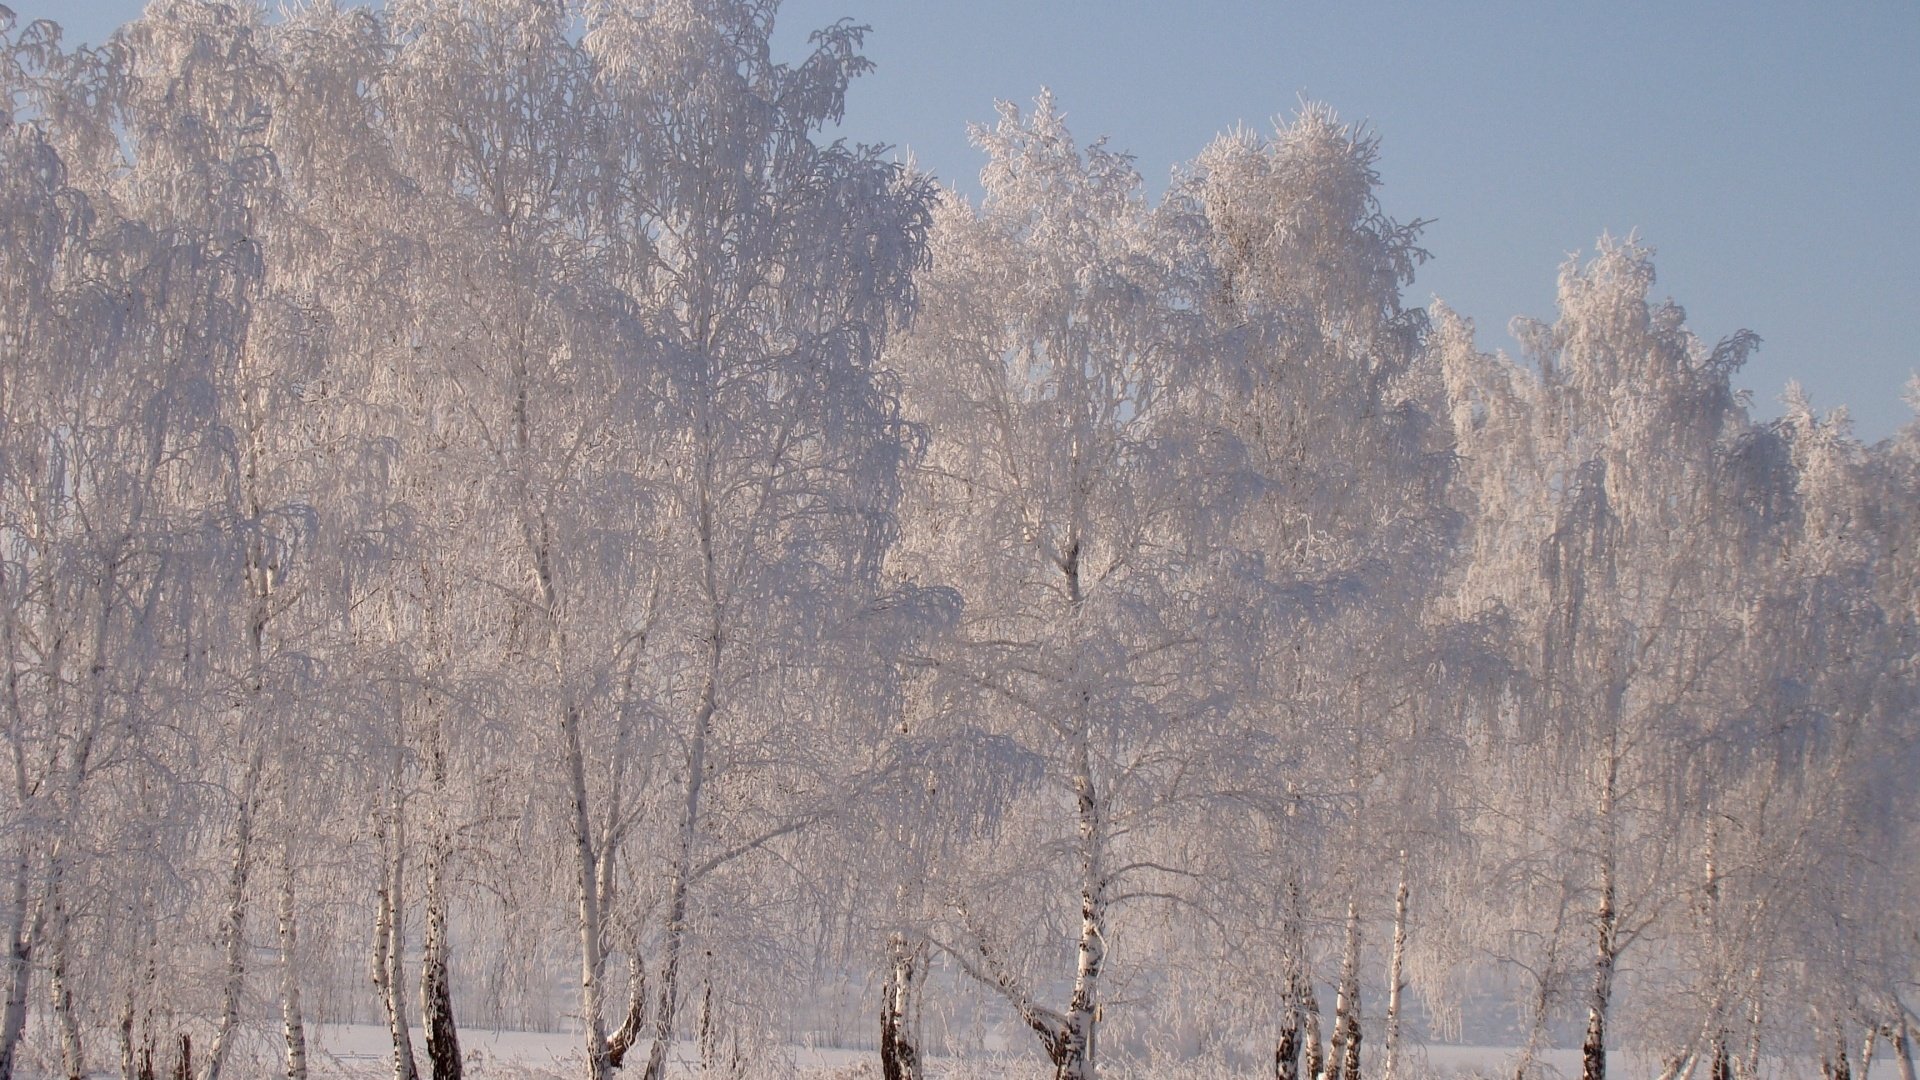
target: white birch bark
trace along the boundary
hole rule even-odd
[[[1280,1030],[1275,1049],[1275,1080],[1301,1080],[1302,1057],[1306,1035],[1307,1001],[1311,988],[1307,970],[1306,942],[1300,894],[1300,881],[1297,872],[1289,872],[1286,878],[1283,920],[1284,950]],[[1317,1050],[1309,1054],[1307,1080],[1314,1080],[1318,1057]]]
[[[1402,851],[1396,892],[1393,937],[1389,964],[1386,1012],[1383,1035],[1384,1055],[1382,1066],[1382,1080],[1397,1080],[1400,1045],[1402,996],[1404,988],[1404,968],[1407,937],[1407,923],[1409,892],[1409,864],[1406,851]]]
[[[122,1080],[142,1080],[153,1075],[157,1036],[154,1020],[156,997],[159,983],[158,928],[153,918],[151,889],[142,889],[140,896],[139,922],[144,931],[139,976],[129,979],[122,1019]],[[134,1035],[137,1012],[144,1003],[144,1016],[140,1016],[140,1037],[136,1042]]]
[[[625,1056],[633,1047],[646,1027],[647,1015],[648,990],[645,965],[636,945],[629,945],[628,962],[628,998],[627,1007],[622,1023],[609,1039],[609,1063],[616,1069],[623,1067]]]
[[[381,854],[380,883],[377,891],[371,975],[388,1022],[394,1080],[417,1080],[417,1069],[404,997],[404,932],[405,898],[404,887],[405,831],[401,751],[396,745],[389,765],[388,806],[375,815],[376,838]]]
[[[1759,1075],[1760,1062],[1764,1030],[1762,1021],[1764,1017],[1763,1008],[1764,992],[1763,969],[1756,967],[1753,971],[1747,1020],[1748,1027],[1746,1048],[1742,1064],[1741,1080],[1755,1080]]]
[[[1357,899],[1350,899],[1347,909],[1339,986],[1336,991],[1335,1024],[1332,1053],[1327,1065],[1329,1079],[1337,1077],[1341,1080],[1360,1080],[1361,1029],[1360,1024],[1359,965],[1361,942],[1361,926]]]
[[[525,477],[516,472],[525,552],[536,580],[541,614],[546,625],[548,672],[553,681],[567,799],[566,823],[570,836],[581,995],[581,1020],[589,1080],[607,1080],[611,1073],[604,1017],[604,940],[598,887],[599,861],[592,824],[582,715],[569,676],[566,612],[555,565],[553,522],[534,503],[534,494],[525,488]],[[518,470],[525,471],[534,451],[529,400],[532,389],[523,329],[520,346],[512,355],[512,428]]]
[[[1288,970],[1282,994],[1282,1015],[1274,1055],[1274,1080],[1301,1080],[1301,1060],[1305,1011],[1301,999],[1300,978],[1296,971]],[[1294,961],[1289,957],[1288,964],[1290,969]]]
[[[1843,1022],[1836,1016],[1828,1026],[1826,1045],[1830,1047],[1830,1054],[1823,1053],[1821,1059],[1821,1072],[1829,1080],[1850,1080],[1852,1074],[1846,1037]],[[1816,1030],[1819,1025],[1816,1018]]]
[[[70,947],[70,922],[66,904],[64,878],[64,860],[60,851],[56,850],[51,861],[51,871],[47,889],[47,913],[45,923],[49,1003],[57,1027],[63,1067],[69,1080],[84,1080],[87,1074],[82,1039],[69,981]]]
[[[237,493],[245,516],[244,579],[248,602],[246,641],[246,685],[240,720],[259,728],[243,779],[229,880],[226,919],[226,976],[221,1013],[201,1080],[218,1080],[231,1050],[245,975],[246,886],[251,861],[259,782],[269,738],[264,733],[273,720],[264,714],[267,683],[266,639],[273,608],[278,572],[265,535],[264,481],[261,475],[266,450],[264,409],[256,396],[260,390],[246,381],[255,373],[248,349],[238,349],[242,460]]]
[[[889,936],[887,969],[881,992],[880,1049],[882,1080],[922,1080],[922,1058],[919,1036],[919,986],[925,963],[924,946],[916,948],[904,933],[896,932]]]
[[[1059,1080],[1090,1080],[1097,1075],[1098,1024],[1100,1019],[1099,986],[1106,955],[1107,887],[1105,857],[1107,837],[1093,771],[1086,723],[1083,718],[1075,760],[1075,793],[1078,806],[1081,874],[1081,923],[1074,985],[1066,1016],[1066,1029],[1057,1066]]]
[[[7,911],[5,1016],[0,1021],[0,1080],[13,1080],[18,1049],[26,1027],[31,983],[34,938],[38,935],[30,927],[30,913],[33,907],[30,897],[33,860],[24,842],[21,851],[14,863],[12,884]],[[16,768],[22,751],[19,740],[14,740]]]
[[[1330,1062],[1323,1036],[1321,1025],[1321,1016],[1317,990],[1310,980],[1305,984],[1303,1025],[1304,1047],[1304,1062],[1309,1080],[1330,1080],[1330,1070],[1334,1067]]]
[[[598,861],[590,819],[580,715],[569,694],[563,691],[562,734],[565,751],[575,869],[574,882],[580,962],[582,1015],[589,1079],[607,1080],[611,1073],[604,1016],[604,989],[602,983],[604,964],[602,922],[597,885]]]
[[[135,1025],[137,1010],[133,986],[130,982],[123,993],[118,1028],[120,1051],[120,1074],[123,1080],[138,1080],[139,1069],[138,1056],[135,1040]]]
[[[431,784],[424,890],[425,926],[420,975],[420,1005],[430,1071],[433,1080],[460,1080],[464,1069],[452,1005],[449,967],[448,884],[446,878],[452,854],[452,840],[447,807],[449,797],[448,766],[443,706],[435,697],[428,698],[428,767]]]
[[[1551,1002],[1551,988],[1546,979],[1542,977],[1537,980],[1529,1011],[1530,1020],[1526,1037],[1513,1065],[1513,1080],[1530,1080],[1534,1073],[1540,1047],[1545,1038]]]
[[[4,1015],[0,1020],[0,1080],[12,1080],[19,1046],[26,1026],[32,969],[33,933],[29,925],[34,858],[29,844],[22,837],[13,870],[6,920],[6,965]],[[29,796],[24,763],[24,739],[16,737],[11,740],[17,804],[24,807]],[[17,678],[9,678],[10,698],[18,718]]]
[[[678,975],[693,868],[692,858],[697,835],[709,739],[716,709],[722,647],[717,608],[707,647],[707,669],[690,739],[686,793],[681,811],[664,927],[664,954],[660,964],[660,985],[654,1007],[655,1031],[644,1075],[646,1080],[661,1080],[665,1075],[666,1055],[673,1037]],[[714,589],[711,536],[703,530],[703,546],[707,554],[709,588]]]
[[[253,857],[252,846],[258,786],[266,747],[265,738],[256,737],[243,774],[235,821],[223,923],[224,977],[221,1005],[212,1042],[200,1073],[200,1080],[219,1080],[233,1041],[246,970],[245,926],[247,915],[247,885]]]
[[[1608,716],[1612,723],[1601,768],[1601,784],[1596,810],[1602,837],[1598,868],[1599,892],[1594,915],[1594,959],[1587,1003],[1587,1022],[1582,1044],[1582,1080],[1605,1080],[1607,1044],[1606,1027],[1612,997],[1618,949],[1618,914],[1616,908],[1616,800],[1620,762],[1618,724],[1620,697],[1625,689],[1616,683],[1608,695]]]
[[[292,823],[291,818],[282,823],[287,832],[281,845],[278,921],[285,1072],[288,1080],[306,1080],[308,1068],[304,1017],[301,1000],[296,883],[296,866],[293,854]],[[291,814],[292,806],[285,808]],[[291,787],[290,778],[285,781]]]
[[[1911,1049],[1910,1027],[1907,1018],[1903,1015],[1893,1028],[1893,1041],[1900,1080],[1915,1080],[1915,1069]]]
[[[121,565],[127,536],[117,537],[104,558],[105,570],[92,611],[92,634],[73,746],[69,750],[55,796],[64,798],[65,806],[55,806],[65,828],[87,816],[82,789],[91,771],[93,752],[107,721],[107,674],[110,658],[109,638],[113,611],[118,598]],[[45,933],[49,1002],[57,1030],[63,1066],[70,1080],[82,1080],[87,1074],[84,1043],[69,977],[72,961],[71,923],[66,893],[68,838],[63,834],[54,839],[48,860],[43,929]]]

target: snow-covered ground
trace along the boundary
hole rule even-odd
[[[534,1032],[463,1029],[460,1033],[461,1045],[472,1074],[481,1078],[519,1078],[545,1080],[549,1077],[578,1077],[582,1072],[579,1034],[562,1032]],[[313,1076],[354,1080],[390,1075],[391,1041],[386,1027],[368,1024],[318,1025],[314,1028]],[[858,1064],[876,1057],[871,1051],[797,1048],[790,1050],[796,1074],[821,1077],[837,1075],[858,1076]],[[669,1059],[677,1075],[693,1076],[699,1073],[698,1045],[685,1040],[675,1045]],[[640,1045],[634,1057],[644,1061],[645,1044]]]
[[[460,1032],[471,1075],[481,1080],[569,1080],[582,1074],[577,1034],[474,1030]],[[314,1077],[330,1080],[366,1080],[389,1075],[390,1045],[386,1028],[375,1025],[319,1025],[315,1030]],[[878,1058],[872,1050],[809,1048],[787,1048],[788,1061],[765,1063],[747,1071],[751,1077],[795,1076],[823,1080],[878,1080]],[[1435,1045],[1408,1048],[1406,1077],[1441,1079],[1503,1076],[1514,1051],[1507,1047]],[[930,1060],[931,1075],[942,1080],[1042,1080],[1048,1072],[1037,1056],[1031,1060],[1017,1057]],[[1638,1080],[1659,1075],[1658,1064],[1621,1053],[1610,1055],[1609,1074],[1622,1080]],[[1580,1061],[1577,1049],[1543,1051],[1541,1062],[1567,1080],[1579,1077]],[[699,1076],[698,1047],[691,1042],[680,1042],[672,1055],[675,1076]],[[1168,1080],[1200,1080],[1217,1075],[1204,1066],[1169,1067]],[[1795,1069],[1776,1062],[1771,1074],[1782,1078],[1818,1075],[1813,1062],[1794,1062]],[[1895,1080],[1898,1070],[1884,1053],[1874,1061],[1870,1080]],[[1154,1070],[1116,1069],[1130,1077],[1154,1077]]]

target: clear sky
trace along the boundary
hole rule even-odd
[[[842,136],[910,148],[922,166],[971,193],[981,159],[966,141],[966,122],[991,120],[996,98],[1027,103],[1042,84],[1051,87],[1082,142],[1106,134],[1157,188],[1216,133],[1240,123],[1263,129],[1311,96],[1382,137],[1383,202],[1394,217],[1432,219],[1424,243],[1433,254],[1409,294],[1415,304],[1437,295],[1478,321],[1482,348],[1511,347],[1504,325],[1516,313],[1551,318],[1556,269],[1569,253],[1589,250],[1599,233],[1636,231],[1658,251],[1659,295],[1676,297],[1708,340],[1750,327],[1766,342],[1743,375],[1759,413],[1772,415],[1786,380],[1800,379],[1820,407],[1848,405],[1863,438],[1881,438],[1912,416],[1899,395],[1920,354],[1920,1],[1838,3],[1506,0],[1466,3],[1386,3],[1373,0],[785,0],[781,36],[790,58],[803,46],[806,30],[847,15],[872,27],[867,50],[879,70],[854,86]],[[56,17],[80,40],[97,40],[139,10],[138,0],[4,0],[24,18]]]

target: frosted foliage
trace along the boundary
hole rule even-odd
[[[1658,292],[1649,248],[1609,237],[1562,269],[1556,317],[1515,323],[1519,357],[1483,353],[1466,314],[1409,305],[1424,225],[1384,213],[1380,141],[1315,103],[1266,131],[1221,135],[1153,197],[1126,153],[1075,137],[1050,93],[972,130],[983,164],[977,202],[832,131],[867,61],[864,26],[831,23],[782,56],[774,0],[412,0],[289,8],[160,0],[97,49],[0,8],[0,1025],[0,1077],[622,1075],[1114,1076],[1404,1080],[1466,1062],[1483,1076],[1645,1070],[1669,1080],[1911,1072],[1920,423],[1875,446],[1796,387],[1761,421],[1733,380],[1759,339],[1741,330],[1712,345]]]
[[[1232,459],[1229,446],[1189,427],[1183,390],[1200,336],[1178,232],[1142,198],[1130,164],[1101,145],[1078,148],[1044,93],[1029,117],[1004,105],[997,126],[973,131],[988,159],[979,209],[949,195],[936,218],[932,259],[914,332],[893,350],[913,415],[932,435],[908,502],[907,531],[896,564],[913,579],[955,582],[964,609],[957,635],[931,657],[944,697],[942,723],[1004,735],[1042,768],[1002,826],[961,863],[978,870],[934,886],[942,917],[927,931],[940,950],[1009,1004],[1062,1075],[1089,1075],[1095,1068],[1102,979],[1108,974],[1110,921],[1135,904],[1172,902],[1183,870],[1153,857],[1205,796],[1207,780],[1183,767],[1210,750],[1218,710],[1207,685],[1187,674],[1206,663],[1207,575],[1195,558],[1218,505],[1207,497]],[[1048,1002],[1050,940],[1076,943],[1064,1003]],[[1011,876],[978,858],[1010,848],[1029,853]],[[1080,912],[1078,933],[1034,933]]]

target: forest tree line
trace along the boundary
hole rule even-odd
[[[1757,420],[1732,382],[1757,337],[1696,338],[1636,241],[1608,241],[1562,270],[1556,320],[1514,324],[1523,356],[1482,353],[1465,317],[1409,304],[1421,228],[1381,212],[1374,137],[1311,105],[1272,132],[1222,135],[1151,198],[1125,154],[1075,142],[1050,96],[974,130],[985,163],[977,202],[830,130],[864,61],[861,27],[827,26],[787,63],[769,45],[778,0],[391,0],[380,9],[312,3],[276,19],[206,0],[161,0],[97,49],[0,9],[0,641],[8,796],[0,820],[0,1076],[307,1076],[314,1024],[382,1017],[396,1080],[461,1077],[460,1027],[574,1026],[584,1076],[662,1078],[677,1037],[717,1076],[768,1071],[824,986],[853,985],[854,1023],[887,1080],[917,1080],[964,1040],[940,1019],[957,999],[1003,1018],[1062,1080],[1207,1062],[1286,1080],[1407,1080],[1413,1036],[1460,1037],[1470,1003],[1495,994],[1525,1080],[1557,1041],[1579,1040],[1585,1080],[1631,1049],[1673,1080],[1749,1080],[1804,1061],[1841,1080],[1891,1053],[1908,1079],[1915,962],[1919,425],[1872,446],[1790,389],[1783,417]]]

